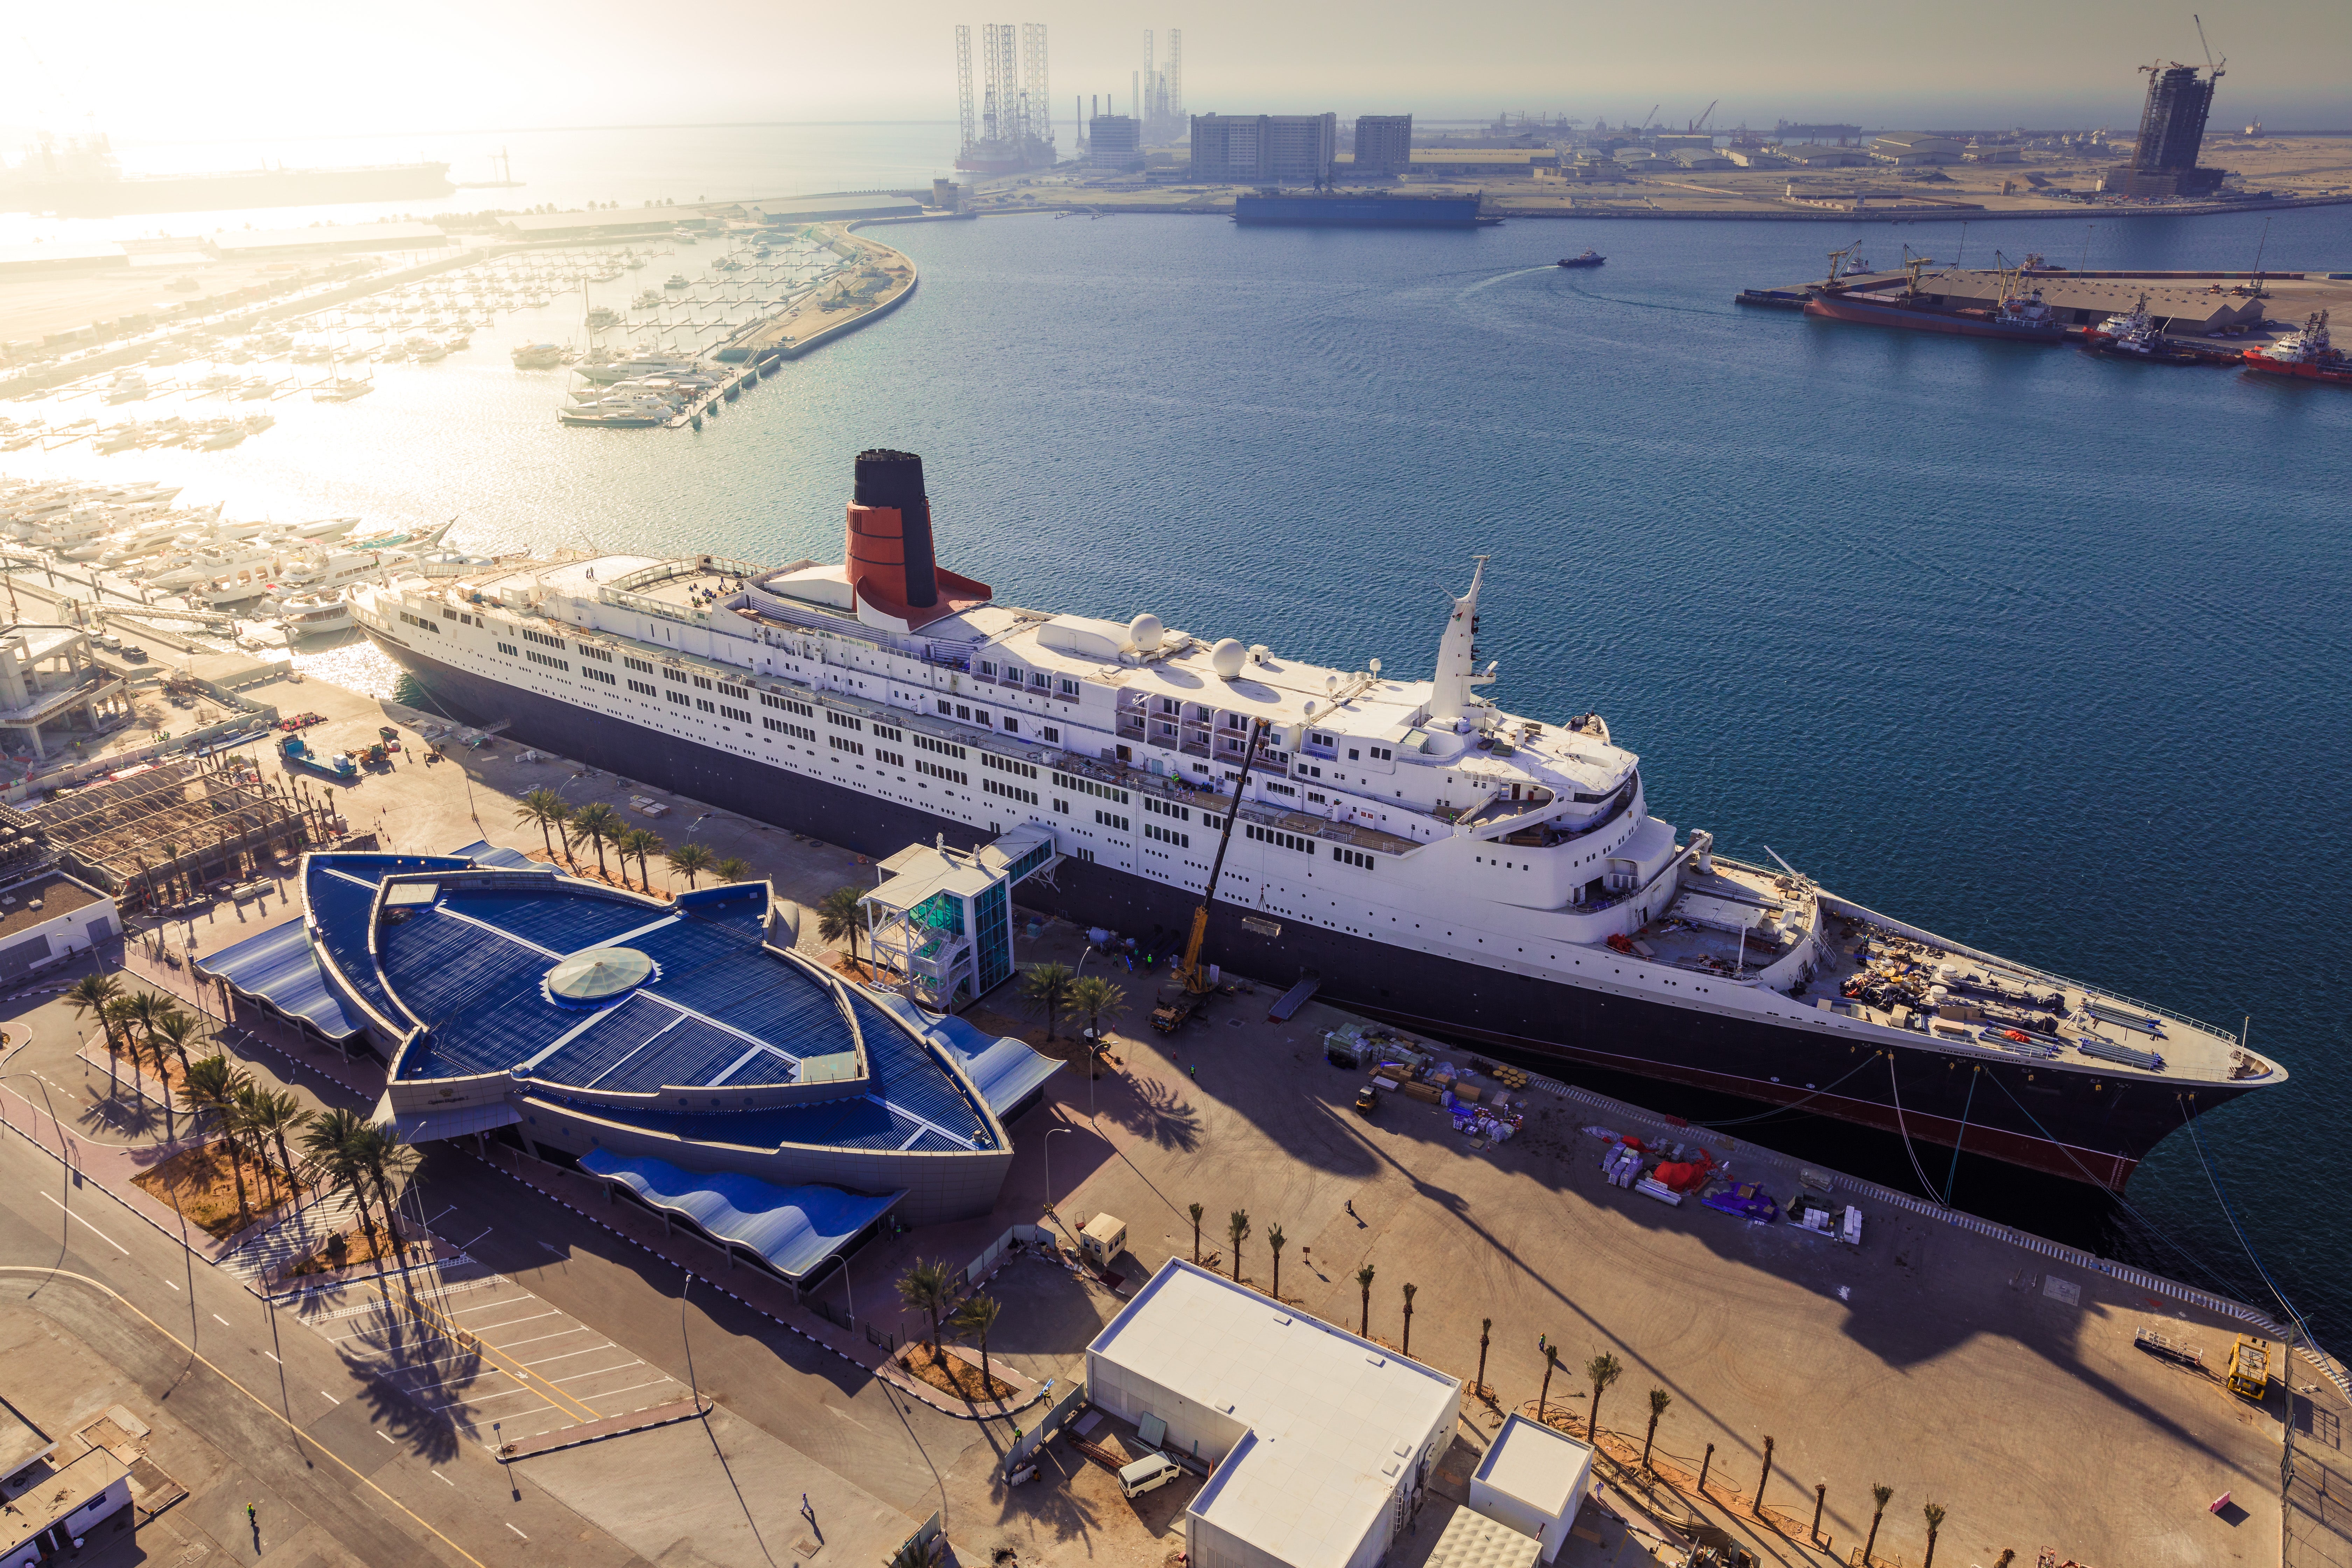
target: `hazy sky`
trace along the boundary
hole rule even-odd
[[[1079,94],[1125,94],[1148,27],[1184,31],[1186,107],[1194,111],[1410,110],[1432,118],[1526,109],[1620,121],[1663,102],[1659,118],[1681,124],[1720,98],[1715,124],[1769,127],[1777,118],[1949,126],[2135,124],[2142,61],[2202,58],[2189,10],[2116,0],[1870,7],[1794,0],[1747,6],[1505,0],[1455,6],[1378,0],[1319,6],[1170,0],[1163,7],[1031,3],[1003,16],[1049,25],[1056,120]],[[118,0],[69,5],[12,0],[0,15],[0,53],[11,56],[0,129],[107,127],[120,139],[172,141],[562,125],[760,121],[951,119],[955,111],[951,24],[988,14],[937,0],[824,6],[731,0],[679,7],[615,0],[414,0],[367,5],[288,0]],[[2342,0],[2271,0],[2204,16],[2215,51],[2230,60],[2216,121],[2352,127],[2352,6]]]

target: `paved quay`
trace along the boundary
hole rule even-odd
[[[1672,1399],[1656,1434],[1661,1515],[1697,1514],[1767,1562],[1819,1560],[1809,1529],[1818,1482],[1830,1554],[1846,1561],[1869,1530],[1873,1482],[1894,1487],[1875,1558],[1913,1565],[1926,1552],[1923,1503],[1948,1508],[1937,1561],[1992,1563],[2005,1548],[2105,1565],[2273,1563],[2287,1535],[2305,1563],[2352,1560],[2343,1520],[2326,1511],[2345,1489],[2341,1390],[2301,1357],[2261,1408],[2132,1345],[2144,1324],[2192,1342],[2216,1369],[2247,1321],[2235,1306],[1822,1170],[1834,1197],[1865,1211],[1860,1247],[1607,1186],[1588,1124],[1699,1142],[1785,1199],[1801,1171],[1764,1147],[1538,1083],[1518,1137],[1474,1149],[1437,1108],[1390,1095],[1369,1121],[1349,1109],[1361,1075],[1325,1065],[1318,1042],[1343,1016],[1311,1003],[1286,1025],[1267,1018],[1268,988],[1222,997],[1171,1039],[1146,1027],[1150,978],[1119,973],[1128,1005],[1111,1024],[1116,1068],[1092,1083],[1066,1070],[1014,1131],[1014,1166],[992,1215],[877,1240],[806,1306],[565,1173],[511,1154],[434,1146],[417,1180],[417,1210],[462,1258],[436,1265],[444,1280],[494,1277],[645,1363],[666,1405],[697,1393],[716,1402],[710,1415],[524,1459],[515,1472],[625,1551],[660,1559],[688,1532],[708,1561],[754,1563],[803,1539],[787,1498],[810,1490],[830,1533],[816,1553],[894,1542],[937,1509],[964,1562],[1009,1545],[1027,1563],[1162,1562],[1186,1489],[1123,1500],[1100,1468],[1054,1443],[1038,1483],[1008,1489],[997,1466],[1024,1413],[947,1412],[875,1375],[875,1341],[918,1331],[890,1287],[917,1256],[965,1267],[1014,1225],[1076,1229],[1102,1211],[1129,1222],[1129,1278],[1193,1251],[1188,1204],[1203,1205],[1202,1260],[1234,1268],[1225,1215],[1248,1211],[1241,1275],[1271,1288],[1267,1229],[1283,1226],[1282,1297],[1353,1330],[1365,1312],[1355,1274],[1371,1266],[1370,1333],[1402,1344],[1402,1285],[1416,1284],[1412,1352],[1468,1381],[1486,1320],[1486,1399],[1464,1400],[1463,1455],[1544,1388],[1539,1337],[1561,1351],[1546,1405],[1584,1427],[1584,1361],[1605,1350],[1625,1368],[1601,1403],[1604,1448],[1641,1439],[1654,1386]],[[651,796],[670,808],[646,826],[744,858],[797,904],[875,875],[858,856],[496,739],[429,767],[416,755],[336,792],[351,826],[409,853],[447,849],[478,839],[546,852],[515,800],[539,785],[579,802]],[[22,1114],[0,1136],[0,1238],[10,1264],[52,1266],[60,1250],[147,1277],[144,1289],[184,1316],[177,1243],[116,1207],[97,1165],[69,1202],[105,1238],[66,1221],[42,1194],[61,1173]],[[1080,1373],[1085,1345],[1121,1300],[1098,1279],[1016,1256],[986,1280],[1005,1309],[990,1346],[997,1363],[1039,1390]],[[86,1061],[56,984],[51,974],[0,1007],[33,1041],[9,1069],[38,1068],[75,1140],[152,1141]],[[132,976],[196,1000],[183,954],[214,951],[298,914],[282,894],[211,909],[131,943]],[[318,1104],[371,1104],[382,1074],[246,1019],[227,1041],[247,1065]],[[255,700],[328,715],[312,735],[332,748],[428,717],[314,681],[255,689]],[[403,1453],[484,1452],[411,1413],[379,1428]],[[1079,959],[1078,933],[1056,921],[1017,939],[1022,962]],[[196,1282],[229,1318],[269,1311],[236,1281],[194,1264]],[[2298,1510],[2281,1510],[2282,1439],[2294,1432]],[[646,1494],[656,1476],[703,1511],[691,1521]],[[985,1001],[1013,1027],[1032,1024],[1009,991]],[[627,1413],[593,1403],[579,1426]],[[1580,1542],[1569,1561],[1609,1560]]]

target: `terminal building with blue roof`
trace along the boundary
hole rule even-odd
[[[763,881],[704,889],[667,901],[565,876],[511,852],[479,844],[448,856],[313,852],[302,864],[305,917],[205,959],[200,969],[242,997],[323,1037],[376,1052],[391,1064],[380,1115],[413,1142],[494,1133],[591,1173],[799,1284],[887,1214],[913,1226],[983,1215],[992,1207],[1012,1160],[1007,1125],[1036,1102],[1058,1062],[893,994],[864,989],[793,950],[792,919]]]

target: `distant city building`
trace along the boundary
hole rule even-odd
[[[1958,139],[1918,132],[1898,132],[1878,135],[1872,139],[1871,156],[1878,161],[1902,166],[1929,165],[1956,163],[1961,159],[1962,144]]]
[[[1538,171],[1557,172],[1560,163],[1560,154],[1553,149],[1513,150],[1489,149],[1465,150],[1422,148],[1412,151],[1408,172],[1412,177],[1429,179],[1528,179],[1537,177]]]
[[[1097,115],[1088,121],[1089,153],[1088,162],[1093,168],[1129,170],[1143,166],[1142,123],[1131,115]]]
[[[2018,147],[2004,145],[1990,146],[1972,145],[1964,150],[1964,157],[1968,162],[1982,163],[2015,163],[2022,162],[2022,153]]]
[[[1727,170],[1738,166],[1731,158],[1714,149],[1684,147],[1673,150],[1671,160],[1685,170]]]
[[[1412,158],[1412,121],[1411,114],[1398,115],[1360,115],[1356,121],[1352,173],[1360,177],[1400,175],[1407,172]]]
[[[1329,178],[1337,157],[1337,115],[1329,112],[1318,115],[1195,115],[1191,118],[1192,178],[1235,183],[1315,183]]]
[[[2133,196],[2201,195],[2217,189],[2224,174],[2221,169],[2199,167],[2197,163],[2220,71],[2201,76],[2197,68],[2177,65],[2150,70],[2150,82],[2137,141],[2129,162],[2110,168],[2103,184],[2110,192]]]

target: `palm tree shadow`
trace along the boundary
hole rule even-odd
[[[1089,1539],[1102,1527],[1098,1509],[1090,1500],[1077,1496],[1072,1487],[1076,1468],[1086,1464],[1050,1441],[1032,1456],[1042,1474],[1019,1489],[1009,1486],[1000,1472],[992,1484],[998,1505],[998,1523],[1005,1528],[1024,1525],[1059,1542]]]
[[[429,1320],[420,1321],[394,1304],[382,1304],[373,1317],[341,1350],[346,1365],[365,1378],[365,1405],[388,1436],[436,1461],[453,1458],[459,1449],[457,1423],[442,1407],[462,1403],[468,1386],[486,1371],[479,1349],[462,1345]]]
[[[1130,1078],[1132,1103],[1109,1105],[1102,1112],[1120,1127],[1161,1148],[1181,1152],[1196,1152],[1202,1140],[1202,1118],[1178,1086],[1157,1079]]]

